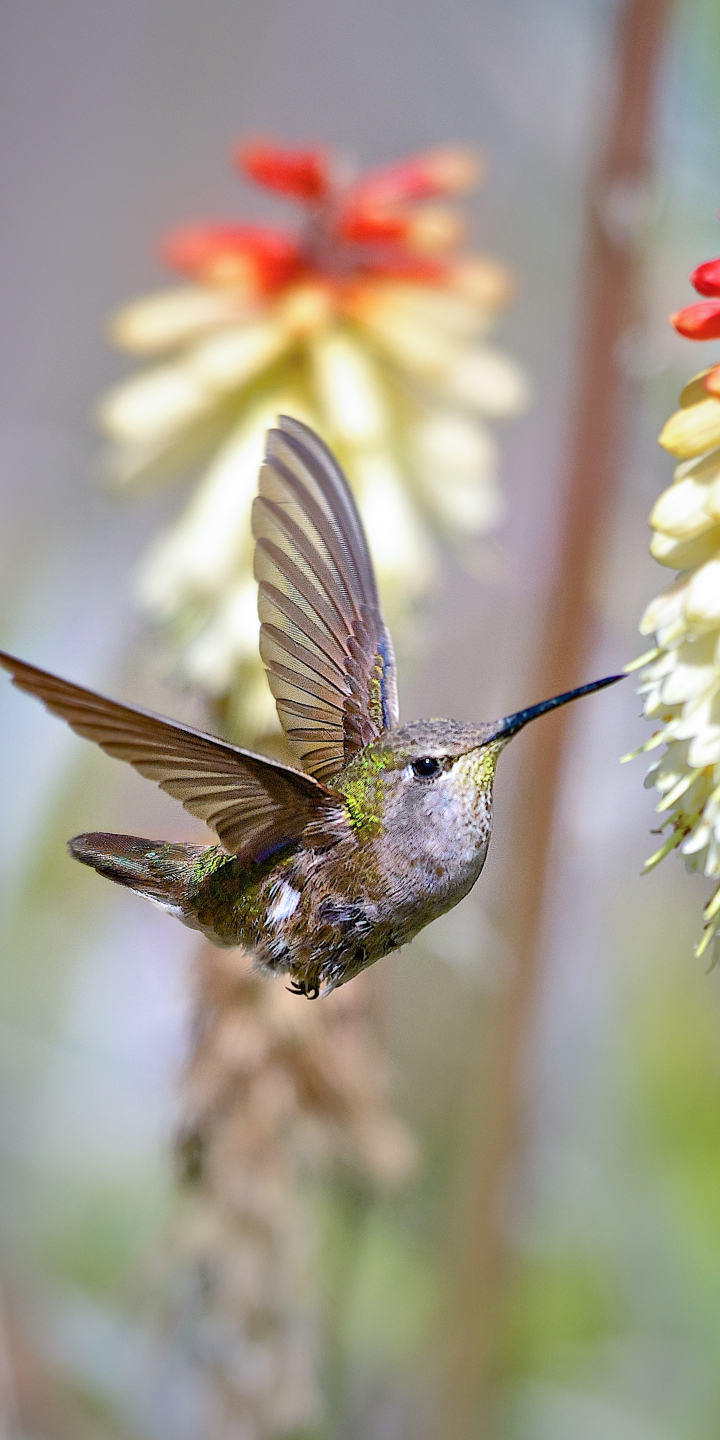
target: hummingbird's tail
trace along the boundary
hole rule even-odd
[[[165,843],[132,836],[98,833],[78,835],[69,841],[68,848],[73,856],[102,875],[150,899],[188,924],[194,922],[189,902],[190,883],[197,864],[206,852],[207,847],[183,843]]]

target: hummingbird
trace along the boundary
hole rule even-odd
[[[484,865],[491,833],[493,785],[498,757],[511,738],[537,717],[623,678],[610,675],[495,721],[476,724],[447,719],[422,719],[400,726],[393,645],[382,616],[373,566],[355,500],[338,461],[312,429],[283,415],[269,432],[252,515],[262,658],[286,740],[299,765],[297,769],[176,721],[121,704],[1,652],[0,661],[18,687],[35,696],[80,734],[151,779],[209,826],[219,842],[208,846],[102,833],[82,834],[68,841],[71,855],[100,874],[155,902],[219,947],[244,947],[264,971],[289,977],[291,990],[312,999],[331,991],[406,942],[469,893]]]

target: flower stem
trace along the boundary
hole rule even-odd
[[[502,1307],[512,1260],[503,1210],[524,1143],[527,1049],[539,992],[542,931],[551,873],[551,836],[568,736],[569,714],[565,709],[548,726],[529,727],[517,770],[516,809],[509,850],[512,860],[505,890],[505,930],[515,962],[507,982],[491,1002],[492,1013],[484,1018],[482,1052],[467,1080],[468,1104],[463,1172],[458,1181],[456,1226],[449,1287],[449,1351],[445,1365],[441,1416],[434,1432],[449,1440],[489,1436]],[[611,78],[614,94],[603,140],[589,183],[578,364],[579,383],[560,511],[562,518],[554,581],[547,602],[537,668],[529,693],[546,696],[578,685],[585,676],[595,631],[592,579],[618,484],[628,387],[619,363],[619,341],[636,314],[638,229],[651,155],[653,97],[669,6],[668,0],[624,0],[619,9]]]

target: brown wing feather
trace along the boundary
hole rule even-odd
[[[342,829],[341,803],[338,795],[305,774],[229,744],[209,734],[147,712],[122,705],[0,652],[0,664],[9,671],[16,685],[39,699],[78,733],[95,742],[111,756],[127,761],[212,827],[225,847],[246,860],[260,860],[286,843],[297,840],[309,824],[313,826],[313,843],[334,842]]]
[[[327,782],[362,748],[399,720],[392,641],[382,618],[375,579],[360,516],[342,470],[316,434],[300,422],[283,416],[268,436],[266,456],[253,509],[253,532],[256,538],[255,575],[259,582],[260,648],[285,734],[308,772]]]

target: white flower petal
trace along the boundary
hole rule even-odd
[[[467,347],[459,353],[442,379],[443,394],[452,402],[477,410],[483,414],[499,418],[517,414],[527,406],[530,396],[530,388],[525,374],[515,362],[500,352],[487,346]]]
[[[215,391],[222,392],[234,389],[247,383],[279,357],[288,346],[289,338],[287,329],[275,320],[265,320],[226,331],[197,345],[189,354],[186,362],[189,369],[199,382]]]
[[[708,486],[688,476],[664,491],[654,505],[649,521],[651,527],[679,540],[691,540],[709,528],[714,523],[706,507],[710,491]]]
[[[500,518],[502,505],[496,482],[497,447],[487,427],[450,411],[435,410],[421,418],[412,426],[411,441],[415,472],[419,488],[425,500],[445,526],[477,533],[485,532],[494,526]]]
[[[648,604],[640,622],[640,630],[643,635],[673,627],[684,618],[684,604],[688,581],[685,577],[656,597]]]
[[[716,764],[720,759],[720,724],[709,725],[708,723],[691,741],[688,754],[689,762],[693,767],[702,767]]]
[[[412,375],[425,380],[434,380],[447,372],[455,359],[460,348],[458,342],[443,331],[413,317],[390,311],[379,311],[373,315],[363,315],[362,320],[363,327],[395,364]]]
[[[159,440],[188,425],[209,411],[216,403],[215,396],[202,381],[183,364],[179,363],[146,371],[119,385],[106,394],[99,409],[99,424],[109,436],[118,442],[147,443]]]
[[[249,310],[249,304],[236,290],[195,286],[164,291],[149,295],[117,312],[111,321],[110,332],[112,340],[120,347],[138,353],[149,353],[189,342],[209,329],[235,323]]]
[[[424,329],[441,332],[458,342],[466,342],[480,332],[487,322],[487,312],[483,307],[479,310],[476,304],[457,289],[388,280],[364,284],[357,292],[352,304],[363,319],[374,322],[380,317],[390,317]]]
[[[669,568],[687,570],[704,563],[715,555],[720,547],[720,526],[709,520],[705,532],[688,541],[678,540],[661,532],[655,532],[650,544],[650,552],[655,559]]]
[[[702,565],[689,579],[685,598],[684,609],[687,621],[698,630],[707,629],[720,625],[720,558],[716,558]]]
[[[183,666],[187,679],[207,693],[219,696],[232,686],[235,672],[239,664],[257,662],[259,654],[259,621],[257,607],[257,586],[252,578],[246,576],[230,587],[198,636],[185,648]]]
[[[363,446],[376,446],[384,441],[389,431],[390,421],[386,391],[376,366],[366,351],[350,334],[336,330],[320,336],[309,347],[318,402],[329,431],[342,442]]]
[[[187,508],[174,528],[163,536],[146,557],[138,582],[138,593],[142,604],[156,616],[168,620],[187,600],[218,594],[243,562],[250,570],[251,554],[250,510],[257,486],[257,475],[264,451],[265,433],[277,414],[278,399],[274,397],[255,408],[230,437],[205,475]]]

